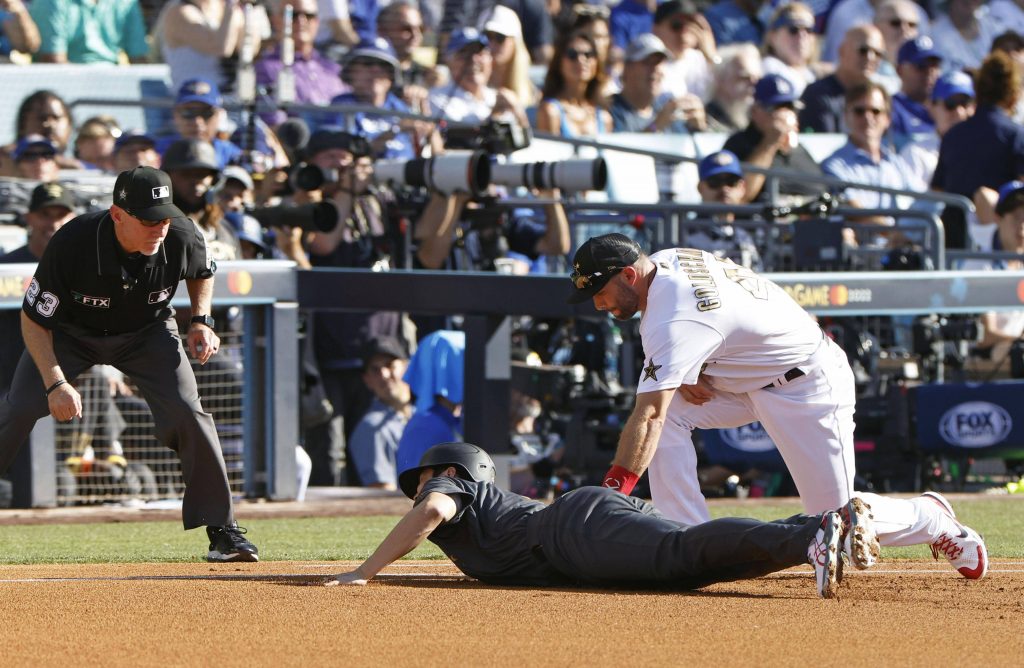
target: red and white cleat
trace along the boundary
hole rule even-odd
[[[925,492],[922,496],[936,503],[955,523],[958,533],[943,533],[931,546],[933,555],[936,561],[941,553],[961,575],[968,579],[981,579],[987,573],[988,561],[987,549],[982,536],[975,531],[956,520],[956,515],[947,499],[935,492]]]

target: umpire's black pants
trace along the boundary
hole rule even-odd
[[[808,548],[820,524],[821,516],[798,515],[785,520],[769,522],[737,518],[722,518],[694,526],[688,526],[664,518],[652,505],[606,488],[584,487],[566,494],[531,519],[528,540],[539,545],[546,560],[559,571],[583,584],[663,587],[689,589],[714,583],[756,577],[806,563]]]
[[[136,332],[109,336],[97,336],[84,333],[53,330],[54,353],[65,375],[71,381],[94,364],[107,364],[119,369],[135,382],[152,411],[158,440],[179,455],[185,484],[182,517],[185,530],[203,526],[223,526],[233,522],[231,495],[220,445],[213,419],[201,406],[195,377],[182,344],[174,318],[149,325]],[[42,379],[27,350],[20,359],[9,391],[0,402],[0,474],[7,470],[38,419],[50,413]]]

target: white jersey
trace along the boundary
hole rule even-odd
[[[737,394],[762,388],[808,360],[822,344],[823,335],[817,324],[782,288],[748,269],[696,249],[679,248],[660,251],[649,256],[658,269],[649,289],[646,307],[639,326],[646,360],[637,391],[642,393],[695,384],[702,371],[716,388]]]

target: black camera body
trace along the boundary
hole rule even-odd
[[[444,131],[444,143],[447,150],[481,150],[492,155],[502,154],[507,155],[529,146],[532,140],[532,131],[515,123],[507,121],[500,121],[491,119],[478,127],[446,127]]]

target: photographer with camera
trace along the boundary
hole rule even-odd
[[[325,127],[313,133],[303,153],[306,160],[291,176],[295,191],[291,203],[329,202],[337,208],[335,228],[300,236],[306,247],[296,244],[287,250],[293,259],[304,260],[309,266],[363,268],[384,271],[405,265],[405,227],[408,223],[396,197],[389,189],[373,186],[374,166],[370,144],[363,138],[334,127]],[[339,466],[346,441],[368,407],[372,397],[362,379],[363,355],[368,339],[386,335],[401,340],[411,340],[411,323],[403,314],[395,312],[370,313],[316,313],[313,322],[313,344],[327,397],[335,409],[331,421],[307,430],[306,447],[314,463],[312,484],[337,484]],[[413,228],[415,235],[431,236],[436,229],[446,227],[454,209],[453,198],[434,192],[416,219]],[[347,467],[348,483],[358,483],[354,467]],[[287,230],[278,232],[278,238],[296,239]]]

